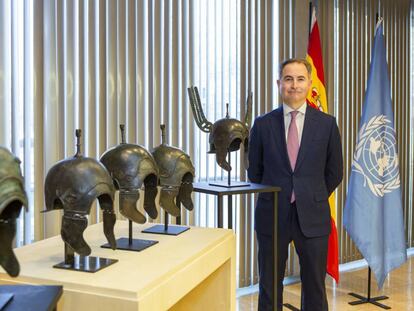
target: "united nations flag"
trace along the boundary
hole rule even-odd
[[[374,273],[377,281],[378,287],[381,288],[388,273],[399,266],[407,260],[406,247],[404,232],[402,201],[396,137],[394,127],[392,106],[384,40],[382,20],[380,20],[377,25],[368,80],[358,138],[355,150],[345,206],[343,222],[345,228]]]

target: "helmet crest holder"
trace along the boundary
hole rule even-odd
[[[77,144],[76,143],[77,151],[75,156],[61,161],[57,163],[49,170],[45,183],[46,210],[41,212],[47,212],[53,210],[60,209],[64,210],[62,220],[61,235],[64,242],[64,261],[53,266],[54,268],[94,273],[107,267],[117,262],[119,260],[100,257],[89,256],[91,249],[83,238],[83,232],[89,223],[87,218],[91,204],[97,198],[103,211],[103,220],[104,234],[114,250],[116,247],[116,243],[113,230],[115,224],[116,218],[113,212],[113,199],[114,189],[109,174],[103,165],[96,160],[91,158],[83,157],[81,153],[80,146],[81,130],[77,128],[76,132]],[[76,189],[76,181],[82,180],[94,181],[93,187],[87,192],[80,192]],[[79,187],[84,189],[84,183]],[[79,254],[75,256],[75,252]]]
[[[189,156],[180,149],[167,145],[165,131],[165,124],[160,124],[162,142],[160,146],[156,147],[152,152],[159,169],[161,190],[160,197],[160,205],[164,210],[164,225],[155,225],[142,231],[144,233],[148,233],[170,235],[178,235],[190,229],[189,227],[177,225],[169,226],[169,214],[176,217],[176,223],[181,224],[181,204],[188,210],[193,210],[193,205],[191,195],[193,188],[192,184],[195,173],[194,167]]]
[[[251,91],[248,96],[246,104],[246,112],[244,122],[229,117],[229,104],[226,104],[226,117],[215,122],[214,124],[208,121],[204,113],[197,87],[194,86],[187,89],[194,118],[197,125],[202,132],[209,133],[209,141],[210,149],[208,153],[216,155],[216,161],[219,166],[227,172],[227,181],[217,181],[209,182],[209,185],[228,188],[249,186],[249,183],[236,181],[231,181],[231,152],[236,151],[240,149],[240,145],[244,144],[244,160],[245,168],[248,168],[248,144],[249,132],[251,124],[252,96]]]
[[[158,241],[133,238],[133,221],[139,223],[145,223],[145,216],[137,217],[133,217],[136,212],[136,203],[139,197],[139,189],[133,186],[128,180],[134,179],[135,175],[140,174],[140,167],[143,158],[146,163],[152,162],[154,170],[157,170],[157,166],[150,153],[141,146],[126,143],[125,134],[125,124],[120,124],[121,138],[121,144],[105,152],[101,157],[101,161],[107,169],[114,180],[114,184],[118,184],[119,190],[119,207],[121,214],[128,219],[128,238],[123,237],[116,240],[117,249],[133,251],[141,251],[151,246],[155,245]],[[154,201],[157,191],[158,176],[153,175],[150,177],[156,177],[155,189],[145,189],[145,191],[152,191],[150,198]],[[135,198],[129,208],[129,212],[125,212],[125,207],[121,204],[128,205],[128,196]],[[156,218],[157,214],[155,203],[153,209],[148,211],[151,218]],[[107,248],[111,248],[110,244],[106,243],[100,247]],[[127,175],[126,174],[129,167],[131,174]],[[142,185],[142,179],[137,183]],[[123,180],[118,179],[121,174]],[[144,199],[146,202],[148,196],[146,195]],[[153,173],[153,170],[146,171]],[[120,173],[118,170],[124,170]],[[129,154],[132,156],[125,156]],[[144,207],[147,211],[149,209]]]

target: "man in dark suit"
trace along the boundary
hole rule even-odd
[[[293,240],[300,264],[300,275],[302,283],[301,310],[328,310],[326,295],[325,284],[328,238],[330,231],[330,211],[328,198],[342,180],[343,170],[342,150],[339,131],[334,117],[307,106],[306,98],[311,85],[311,66],[305,59],[289,59],[280,65],[278,85],[283,102],[282,106],[256,119],[250,136],[248,177],[252,182],[282,187],[278,199],[278,278],[278,310],[282,310],[283,296],[283,282],[289,243]],[[259,310],[271,310],[273,286],[272,237],[273,227],[273,195],[269,193],[260,193],[255,211],[255,227],[258,243],[259,279]]]

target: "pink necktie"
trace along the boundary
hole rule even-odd
[[[290,112],[291,116],[291,120],[288,131],[287,140],[287,149],[290,162],[292,170],[296,169],[295,168],[298,153],[299,149],[299,145],[298,130],[296,124],[296,117],[298,113],[298,111],[292,111]],[[295,197],[294,190],[292,190],[291,201],[291,203],[295,201]]]

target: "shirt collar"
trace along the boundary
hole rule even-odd
[[[294,109],[293,109],[289,106],[284,103],[283,104],[283,108],[284,114],[285,116],[290,114],[291,111],[294,111]],[[297,110],[297,111],[304,115],[306,111],[307,106],[306,102],[298,109]]]

